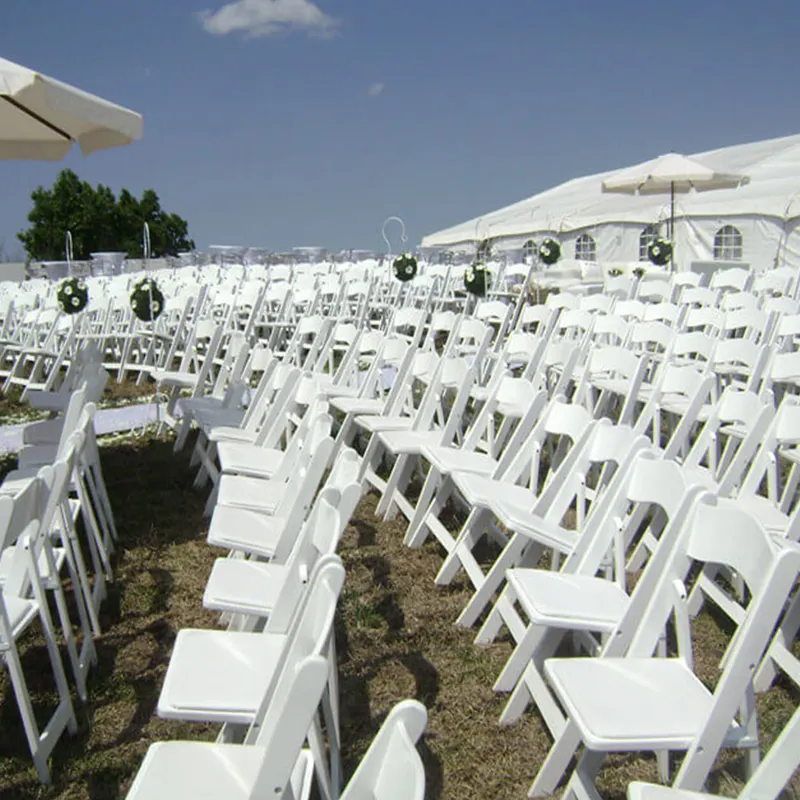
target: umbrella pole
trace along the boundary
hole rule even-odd
[[[672,244],[672,251],[670,255],[670,269],[674,271],[674,248],[675,250],[674,233],[675,207],[675,185],[673,180],[670,185],[671,189],[670,220],[670,226],[669,237]]]

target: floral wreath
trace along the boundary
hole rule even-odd
[[[393,269],[395,277],[402,282],[410,281],[417,275],[418,267],[417,259],[409,253],[405,253],[396,257],[393,262]]]
[[[491,271],[487,269],[482,262],[476,260],[466,271],[464,277],[464,284],[467,292],[479,297],[484,297],[491,282]]]
[[[154,280],[150,278],[143,278],[136,282],[130,296],[131,308],[136,317],[145,322],[153,321],[162,313],[165,301],[163,294]]]
[[[76,314],[82,311],[87,305],[89,296],[87,286],[84,280],[76,277],[72,277],[64,280],[59,284],[57,291],[57,299],[59,306],[64,313],[71,314]]]
[[[552,238],[545,238],[539,247],[539,258],[547,265],[553,265],[561,258],[561,247],[559,242]]]
[[[669,240],[662,238],[656,238],[648,245],[648,259],[655,265],[660,266],[664,266],[671,261],[673,252],[673,245]]]

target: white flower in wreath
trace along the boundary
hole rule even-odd
[[[65,295],[70,296],[73,294],[73,290],[71,285],[67,285],[64,287],[64,291]]]
[[[656,257],[660,255],[661,249],[659,245],[655,244],[654,244],[652,248],[652,252],[655,257],[656,255]]]
[[[133,310],[137,310],[138,308],[138,301],[134,299],[133,299],[131,304]]]
[[[78,297],[73,297],[71,301],[73,307],[77,307],[80,306],[80,301]]]
[[[468,269],[465,276],[467,281],[471,283],[475,280],[476,274],[474,269],[470,268],[471,269]]]
[[[158,301],[153,301],[152,305],[151,306],[151,310],[153,314],[157,314],[158,313],[160,309],[160,305]]]
[[[413,267],[412,265],[408,265],[405,270],[405,273],[408,275],[413,275]]]
[[[545,245],[541,249],[541,254],[546,257],[550,256],[551,252],[549,247]]]
[[[86,290],[86,285],[85,281],[81,280],[80,279],[77,283],[78,288],[82,290]]]

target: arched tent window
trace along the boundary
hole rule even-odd
[[[732,225],[725,225],[716,232],[714,239],[713,255],[714,260],[725,261],[741,261],[743,256],[743,243],[741,231]]]
[[[658,227],[655,225],[648,225],[641,231],[639,238],[639,255],[638,260],[641,262],[645,262],[649,261],[649,246],[658,236]]]
[[[575,259],[581,261],[596,262],[596,243],[593,237],[584,233],[577,238],[575,245]]]
[[[536,249],[536,244],[533,239],[529,239],[523,244],[522,249],[522,255],[524,260],[535,255]]]

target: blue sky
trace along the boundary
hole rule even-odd
[[[50,184],[64,165],[89,181],[136,192],[154,187],[166,209],[185,216],[199,248],[214,244],[245,244],[279,250],[302,245],[381,248],[380,225],[389,214],[405,218],[410,240],[514,201],[575,176],[631,164],[670,150],[688,152],[800,132],[800,52],[795,37],[800,24],[798,0],[673,0],[669,3],[634,0],[251,0],[224,4],[219,0],[35,0],[9,0],[0,29],[0,55],[139,111],[144,117],[145,138],[131,146],[82,158],[77,152],[61,163],[7,162],[0,163],[0,241],[15,250],[15,232],[24,227],[32,188]]]

